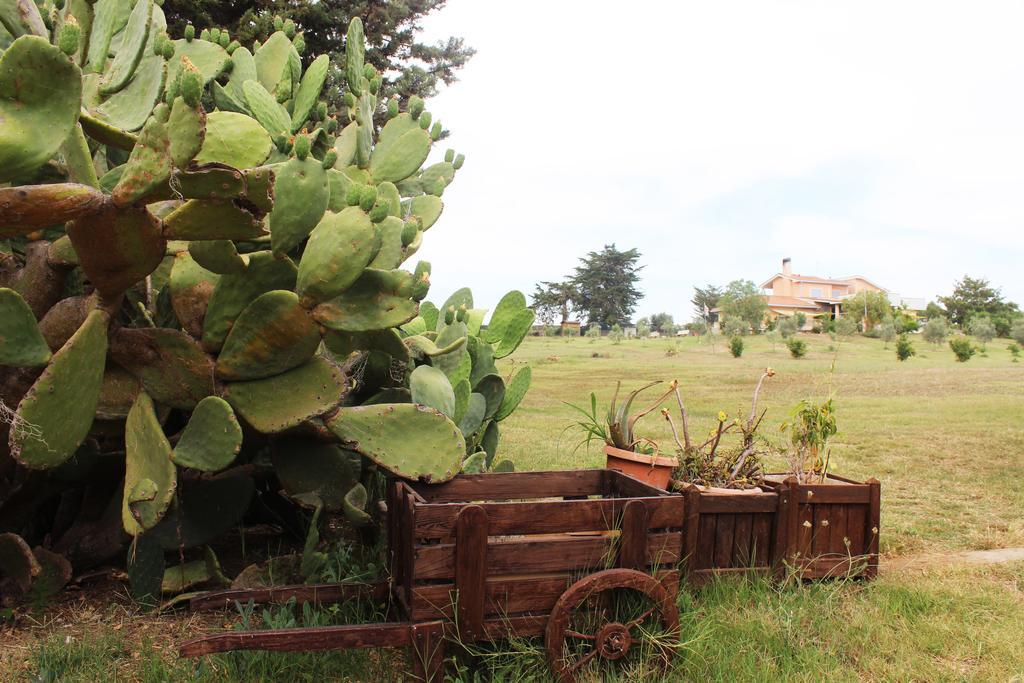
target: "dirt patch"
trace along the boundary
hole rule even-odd
[[[959,564],[982,565],[999,564],[1017,561],[1024,561],[1024,547],[1015,547],[989,550],[967,551],[958,553],[946,554],[935,553],[897,558],[881,563],[882,572],[901,572],[928,569],[936,567]]]

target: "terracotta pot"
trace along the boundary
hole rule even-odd
[[[606,468],[620,472],[662,489],[667,489],[669,485],[672,471],[679,465],[677,458],[642,454],[606,445],[605,452],[607,457]]]

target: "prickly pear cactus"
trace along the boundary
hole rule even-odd
[[[511,467],[496,460],[499,423],[515,409],[529,385],[529,369],[504,378],[494,363],[518,347],[534,318],[519,292],[503,298],[486,329],[467,289],[457,293],[439,309],[423,302],[431,282],[428,262],[403,270],[443,212],[442,194],[464,161],[452,151],[429,161],[443,129],[418,98],[384,101],[379,74],[365,62],[361,20],[349,25],[343,108],[331,112],[321,98],[329,67],[326,55],[303,62],[303,35],[286,25],[249,51],[217,28],[170,38],[159,0],[50,3],[42,17],[33,2],[10,3],[0,17],[13,40],[0,55],[0,251],[0,535],[0,565],[23,589],[36,574],[28,543],[43,539],[80,569],[126,549],[132,584],[147,596],[160,589],[161,552],[178,547],[193,553],[240,519],[254,496],[280,491],[303,507],[341,514],[363,528],[376,513],[382,474],[440,483],[460,472]],[[43,529],[36,512],[80,500],[83,511],[66,510],[60,528]],[[96,505],[96,492],[113,490],[109,505]],[[344,477],[333,471],[339,457],[346,463]],[[388,120],[378,131],[373,118],[383,112]],[[327,448],[334,459],[308,457]]]

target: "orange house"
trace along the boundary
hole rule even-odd
[[[887,292],[889,291],[861,276],[851,276],[837,279],[798,274],[792,271],[792,263],[790,258],[783,258],[782,263],[782,271],[774,275],[759,286],[768,293],[764,295],[768,308],[767,320],[774,320],[780,317],[791,317],[800,311],[808,317],[803,329],[812,329],[814,317],[825,316],[832,318],[840,317],[841,301],[862,291]]]

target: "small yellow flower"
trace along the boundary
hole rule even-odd
[[[765,373],[768,377],[772,377],[776,374],[772,367],[767,367],[765,371]]]
[[[721,422],[725,422],[727,419],[727,414],[723,411],[719,411],[718,414],[718,420]]]

